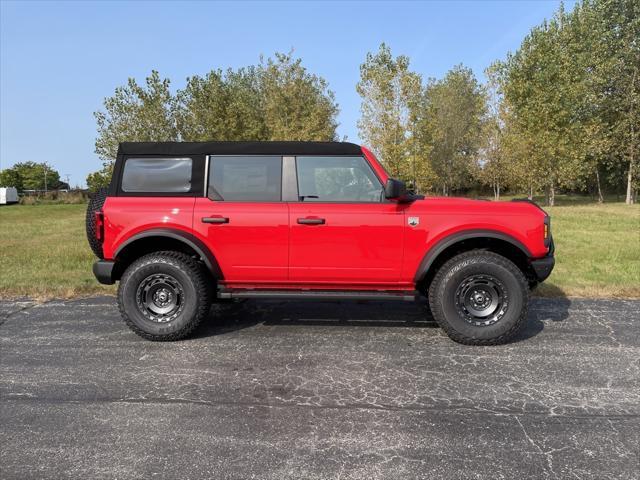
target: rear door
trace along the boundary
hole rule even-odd
[[[196,199],[193,220],[194,230],[203,237],[220,265],[226,286],[236,286],[276,283],[286,281],[288,269],[289,231],[288,205],[282,201],[282,157],[278,156],[208,156],[208,180],[207,196]]]
[[[404,209],[396,203],[384,199],[382,183],[363,157],[299,156],[295,159],[295,176],[297,180],[297,202],[288,203],[291,229],[289,275],[290,280],[301,283],[347,285],[351,288],[371,286],[394,286],[400,279],[403,250]]]

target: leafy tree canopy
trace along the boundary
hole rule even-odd
[[[29,160],[28,162],[18,163],[12,167],[0,171],[0,186],[15,187],[20,191],[27,190],[52,190],[67,186],[61,182],[59,173],[54,169],[45,163],[37,163]]]

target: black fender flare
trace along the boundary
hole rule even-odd
[[[475,229],[462,231],[452,234],[440,240],[426,252],[417,269],[414,279],[416,283],[424,279],[433,263],[441,253],[451,246],[462,241],[477,238],[490,238],[504,241],[518,248],[528,258],[533,257],[527,247],[518,240],[507,234],[498,231],[490,230]]]
[[[208,269],[216,279],[220,280],[224,278],[220,267],[215,257],[208,247],[201,240],[189,233],[177,229],[161,228],[157,228],[144,231],[132,236],[122,243],[115,252],[114,257],[117,258],[126,248],[126,247],[139,240],[151,237],[161,237],[170,238],[181,242],[185,244],[195,251],[201,258]]]

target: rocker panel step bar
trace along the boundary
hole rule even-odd
[[[345,291],[315,291],[306,290],[302,291],[288,290],[222,290],[218,292],[218,298],[224,299],[241,298],[285,299],[292,299],[299,300],[303,299],[318,300],[386,300],[415,301],[418,294],[416,291],[406,292],[355,291],[351,292]]]

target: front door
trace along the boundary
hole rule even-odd
[[[295,162],[298,191],[298,202],[289,202],[290,241],[289,280],[296,282],[339,286],[343,284],[351,288],[392,287],[400,281],[403,247],[404,210],[402,206],[384,199],[383,186],[364,158],[358,157],[298,156]]]
[[[282,156],[210,156],[208,166],[208,182],[207,197],[196,199],[193,220],[194,230],[202,236],[219,263],[226,286],[241,287],[246,284],[279,283],[286,281],[288,272],[289,234],[288,205],[282,201],[281,191],[282,181]]]

